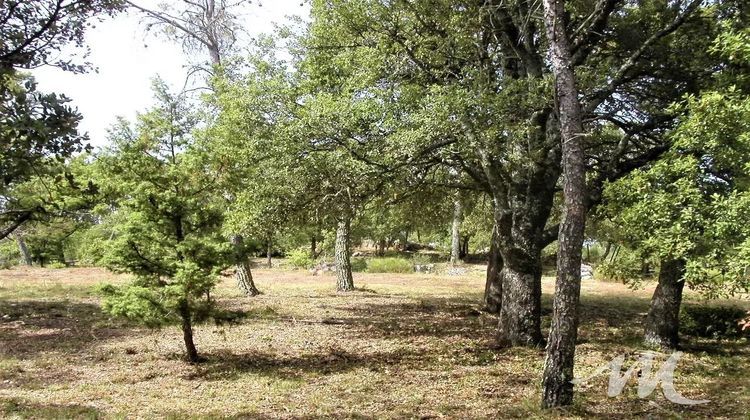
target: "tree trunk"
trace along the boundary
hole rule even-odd
[[[501,248],[501,256],[503,264],[500,274],[501,281],[502,301],[500,311],[499,334],[498,340],[501,345],[508,346],[520,346],[539,347],[543,342],[541,331],[541,254],[526,254],[514,251],[504,253]]]
[[[377,249],[377,256],[382,257],[386,254],[385,253],[387,243],[385,238],[381,238],[378,242]]]
[[[32,266],[33,264],[32,257],[25,242],[22,235],[16,233],[15,237],[18,247],[24,263],[27,266]]]
[[[183,302],[180,306],[180,313],[182,321],[182,325],[183,337],[186,348],[186,360],[191,363],[197,363],[201,361],[194,343],[192,326],[190,313],[187,307],[187,303]]]
[[[312,259],[316,259],[317,257],[317,239],[315,235],[311,235],[310,242],[310,255]]]
[[[273,267],[272,262],[272,255],[273,251],[272,244],[272,239],[269,237],[267,241],[267,246],[266,253],[267,263],[266,261],[267,267],[267,268],[271,268]]]
[[[461,241],[461,244],[459,254],[459,259],[463,260],[468,256],[469,252],[469,246],[470,236],[464,236]]]
[[[484,307],[486,311],[495,314],[500,312],[502,301],[502,280],[500,276],[503,265],[503,261],[498,248],[497,228],[493,228],[491,243],[488,259],[488,263],[486,281],[484,296]]]
[[[562,142],[563,191],[564,197],[563,213],[558,236],[557,274],[553,307],[553,317],[548,340],[542,383],[542,404],[543,408],[571,405],[573,400],[573,374],[581,280],[581,265],[586,213],[585,199],[586,184],[585,158],[582,138],[584,134],[580,107],[564,18],[565,11],[564,0],[543,0],[545,25],[549,46],[549,54],[555,78],[556,95]]]
[[[335,260],[335,265],[338,291],[349,291],[354,290],[354,286],[352,272],[350,257],[350,220],[349,216],[345,216],[339,220],[336,232],[335,249],[334,248]]]
[[[235,276],[239,289],[247,296],[256,296],[261,294],[254,284],[249,260],[248,260],[244,245],[244,238],[240,235],[234,235],[230,238],[234,249],[234,254]]]
[[[457,265],[459,261],[460,247],[460,228],[462,216],[462,208],[461,204],[459,200],[454,200],[454,210],[451,235],[452,242],[451,243],[451,249],[450,264],[453,266]]]
[[[675,350],[679,343],[679,315],[684,285],[683,277],[685,270],[685,260],[680,260],[667,260],[661,261],[658,283],[653,295],[650,308],[646,319],[645,340],[647,344],[654,345],[666,350]]]
[[[600,262],[604,262],[608,256],[610,252],[612,247],[612,243],[608,241],[603,254],[600,259]]]

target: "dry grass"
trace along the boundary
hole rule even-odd
[[[216,296],[228,307],[247,311],[252,315],[240,324],[229,327],[199,326],[196,336],[198,348],[209,361],[193,367],[181,361],[180,333],[175,327],[152,332],[103,315],[93,290],[96,283],[126,281],[101,269],[18,269],[0,272],[0,416],[48,418],[152,417],[329,418],[666,417],[744,417],[750,404],[750,352],[746,342],[713,342],[690,339],[677,372],[676,386],[685,396],[713,400],[704,406],[684,407],[667,402],[659,391],[646,399],[637,398],[633,381],[622,396],[607,399],[605,376],[580,388],[573,408],[553,413],[538,410],[539,381],[544,354],[540,349],[493,349],[494,317],[475,311],[484,285],[480,266],[462,278],[418,275],[358,274],[354,278],[360,290],[347,294],[335,293],[331,276],[314,277],[304,272],[257,269],[254,276],[264,295],[250,299],[239,296],[230,277],[223,280]],[[620,353],[635,354],[642,349],[638,340],[651,289],[632,291],[619,284],[585,282],[583,289],[583,320],[576,372],[585,375]],[[552,280],[544,279],[545,307],[549,307]]]

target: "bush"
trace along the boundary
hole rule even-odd
[[[15,240],[9,239],[7,238],[0,241],[0,262],[4,268],[9,268],[19,262],[21,258],[20,252],[17,244]]]
[[[66,268],[67,266],[65,263],[57,261],[55,261],[46,265],[47,268],[55,269],[59,269]]]
[[[404,258],[398,258],[393,257],[389,258],[378,258],[367,260],[367,272],[374,273],[412,273],[414,270],[412,261]]]
[[[314,260],[310,257],[310,253],[309,249],[305,248],[298,248],[291,251],[286,255],[288,263],[293,267],[299,269],[308,269],[312,268],[315,264]]]
[[[680,314],[680,330],[685,334],[716,339],[721,338],[740,338],[743,334],[747,335],[750,330],[743,331],[741,322],[747,315],[745,311],[736,307],[724,306],[685,306]]]
[[[364,258],[351,258],[351,263],[352,271],[355,272],[363,272],[367,271],[368,265],[367,260]]]

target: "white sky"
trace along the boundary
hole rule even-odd
[[[87,33],[86,39],[91,51],[88,61],[98,68],[98,73],[74,74],[51,67],[37,69],[32,72],[39,83],[39,89],[44,92],[64,93],[84,117],[79,127],[81,132],[88,132],[92,146],[101,146],[107,143],[107,130],[115,121],[116,115],[132,119],[138,111],[143,111],[153,104],[153,96],[151,90],[151,79],[158,75],[173,87],[182,88],[187,72],[187,60],[179,46],[153,33],[146,33],[139,14],[134,10],[129,10],[99,24]],[[243,12],[242,20],[246,23],[245,30],[250,36],[273,31],[273,23],[284,23],[288,15],[308,16],[309,6],[301,0],[265,0],[260,7],[257,1]],[[140,0],[135,3],[145,7],[153,8],[165,0]]]

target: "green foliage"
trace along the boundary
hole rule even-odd
[[[0,265],[5,268],[11,267],[17,264],[21,260],[21,255],[18,246],[15,241],[7,238],[0,241]]]
[[[368,259],[363,257],[352,257],[351,260],[351,267],[353,272],[366,272],[368,268]]]
[[[287,262],[293,267],[299,269],[310,269],[315,265],[315,261],[311,258],[309,249],[300,247],[293,250],[287,253],[286,256]]]
[[[58,54],[64,50],[70,51],[71,47],[87,50],[84,39],[85,31],[93,25],[91,21],[94,16],[105,14],[113,14],[125,6],[122,0],[89,0],[85,1],[69,0],[39,0],[31,1],[7,0],[0,3],[0,15],[4,16],[0,24],[0,37],[3,41],[0,45],[0,74],[13,67],[33,68],[45,65],[53,65],[69,71],[82,72],[92,67],[91,63],[75,63],[74,58]]]
[[[223,207],[220,199],[213,194],[213,184],[203,151],[194,144],[191,134],[197,121],[183,97],[170,94],[163,84],[157,81],[154,86],[159,102],[157,107],[139,116],[135,127],[123,121],[113,131],[114,147],[98,157],[97,162],[103,193],[111,199],[117,216],[108,220],[113,235],[107,244],[109,249],[103,260],[112,270],[134,274],[135,278],[132,284],[122,287],[107,287],[105,308],[113,314],[129,317],[152,327],[180,320],[199,322],[216,316],[215,301],[208,298],[217,281],[220,271],[228,266],[231,254],[230,244],[221,233]]]
[[[63,262],[56,261],[46,265],[46,267],[54,269],[60,269],[65,268],[68,266]]]
[[[608,186],[604,193],[607,203],[605,213],[612,226],[617,226],[617,239],[643,258],[686,260],[687,269],[684,277],[689,287],[700,290],[709,298],[750,291],[750,280],[747,269],[750,263],[750,232],[745,221],[750,205],[750,94],[729,81],[743,84],[732,71],[731,61],[742,61],[748,38],[746,33],[729,31],[719,35],[714,46],[714,52],[730,57],[725,70],[716,75],[716,90],[707,90],[698,96],[690,95],[673,110],[681,115],[681,122],[671,134],[672,147],[659,161]],[[621,277],[639,277],[632,270],[628,272],[624,261],[616,267],[604,267],[605,270],[619,268]]]
[[[59,203],[52,201],[44,194],[32,194],[16,190],[16,186],[34,177],[44,178],[51,163],[58,165],[75,153],[84,149],[85,136],[76,131],[81,115],[69,105],[69,99],[61,95],[38,92],[34,78],[16,71],[20,68],[33,68],[45,65],[53,65],[69,71],[82,72],[92,67],[90,63],[77,63],[75,58],[61,52],[71,53],[73,47],[84,48],[84,35],[93,16],[116,12],[123,3],[119,0],[95,0],[89,1],[55,0],[23,1],[10,0],[0,2],[0,65],[0,181],[0,240],[25,222],[59,209]],[[53,176],[46,180],[47,186],[69,182],[69,177]]]
[[[644,269],[643,271],[644,262],[648,260],[648,255],[625,247],[620,247],[615,254],[606,260],[601,262],[595,267],[596,279],[614,281],[631,284],[633,287],[638,286],[643,279]]]
[[[717,339],[726,338],[741,338],[743,335],[750,336],[750,331],[746,330],[742,331],[741,321],[746,317],[746,311],[736,307],[728,306],[707,306],[687,305],[681,310],[680,317],[680,329],[682,333],[690,335]]]
[[[413,260],[402,258],[389,257],[387,258],[372,258],[367,260],[367,266],[366,271],[370,273],[414,273]]]

